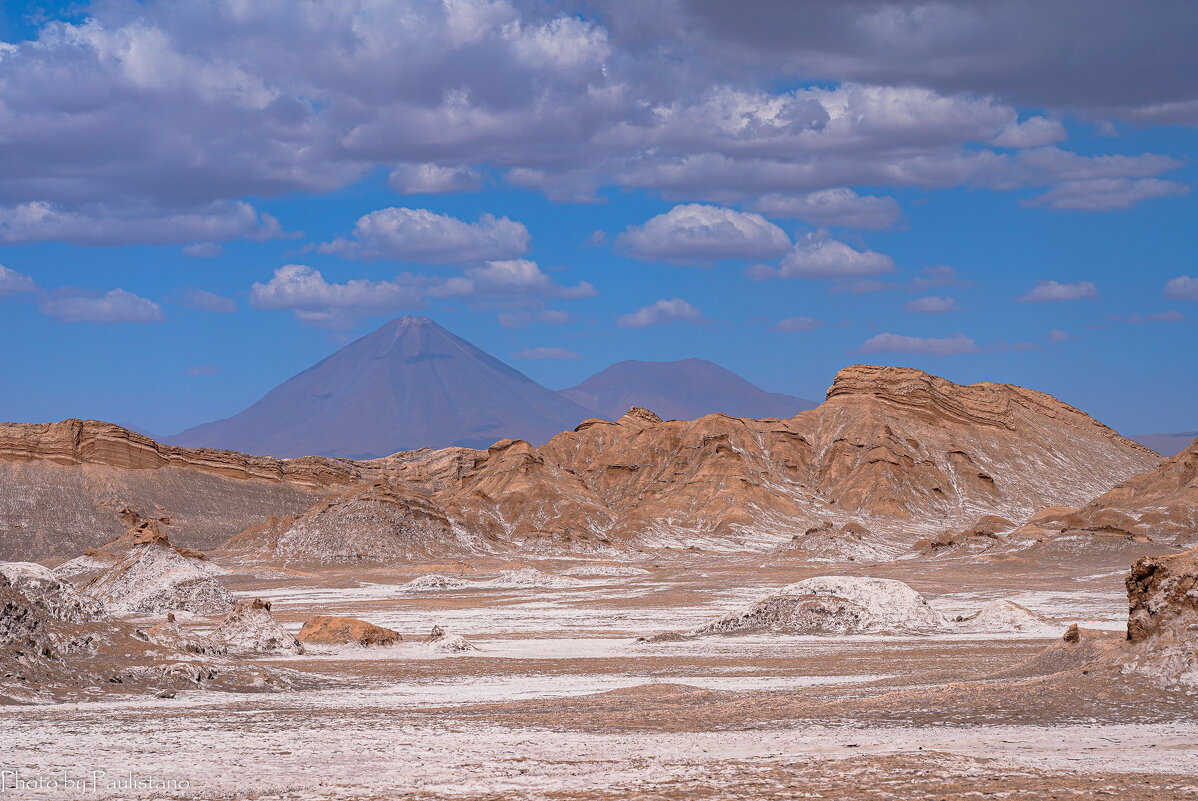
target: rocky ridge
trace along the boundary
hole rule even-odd
[[[392,561],[515,548],[527,553],[618,555],[631,549],[680,548],[766,551],[790,542],[820,558],[873,558],[992,514],[1019,524],[1049,505],[1078,506],[1160,463],[1160,457],[1050,396],[1020,387],[992,384],[962,386],[913,369],[856,365],[839,371],[822,405],[785,420],[736,418],[717,414],[690,421],[663,421],[650,410],[635,408],[614,421],[591,418],[537,448],[521,440],[502,439],[486,449],[453,448],[404,452],[369,462],[322,459],[274,460],[224,452],[177,449],[104,424],[77,423],[0,428],[1,452],[24,461],[0,462],[0,524],[9,519],[10,535],[0,541],[39,556],[73,541],[75,554],[101,532],[128,525],[128,515],[165,522],[180,545],[210,547],[217,532],[240,557],[323,562]],[[62,517],[53,521],[29,521],[29,508]]]
[[[283,460],[208,449],[192,450],[162,444],[116,425],[95,421],[69,420],[50,424],[0,424],[0,558],[45,559],[75,555],[86,548],[100,546],[123,535],[133,521],[154,520],[171,527],[176,543],[205,549],[272,514],[298,514],[332,490],[370,479],[378,469],[368,464],[321,458]]]

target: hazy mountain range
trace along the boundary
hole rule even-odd
[[[247,409],[226,419],[194,427],[165,441],[188,447],[213,447],[281,457],[311,455],[368,458],[424,447],[486,447],[503,438],[525,439],[537,445],[591,417],[617,418],[633,405],[650,408],[665,418],[693,419],[714,412],[751,417],[788,417],[816,405],[813,401],[765,391],[716,364],[698,359],[669,362],[626,361],[615,364],[578,385],[560,392],[552,391],[425,317],[405,317],[393,320],[276,387]]]

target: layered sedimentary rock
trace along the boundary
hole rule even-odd
[[[274,559],[332,561],[397,561],[514,547],[527,551],[603,552],[633,548],[678,547],[767,550],[822,528],[854,537],[891,550],[995,514],[1017,525],[1048,505],[1077,506],[1161,462],[1158,455],[1048,395],[1004,384],[958,385],[916,370],[858,365],[840,371],[821,406],[786,420],[710,416],[688,421],[663,421],[650,410],[634,408],[614,422],[593,418],[537,447],[521,440],[502,439],[485,450],[456,448],[404,452],[369,462],[316,459],[286,461],[171,448],[103,424],[60,424],[56,438],[27,427],[12,427],[3,453],[23,459],[0,465],[0,521],[9,521],[5,545],[36,556],[71,543],[74,551],[110,539],[133,518],[161,520],[178,544],[209,548],[217,533],[240,534],[229,545],[242,554]],[[843,551],[837,543],[810,540],[815,551]]]
[[[50,424],[0,424],[0,558],[43,559],[76,555],[85,548],[100,546],[123,534],[133,521],[154,520],[170,526],[174,540],[181,545],[203,548],[212,546],[270,514],[298,514],[331,490],[370,479],[376,470],[369,465],[324,458],[281,460],[216,450],[191,450],[164,445],[115,425],[94,421],[69,420]]]
[[[913,542],[919,535],[967,525],[988,513],[1019,522],[1049,504],[1077,504],[1160,462],[1157,455],[1050,396],[1014,386],[983,384],[962,387],[913,369],[857,366],[840,371],[823,405],[788,420],[754,420],[713,415],[692,421],[663,421],[647,409],[634,409],[616,421],[589,420],[538,448],[510,439],[476,453],[467,468],[430,489],[452,524],[466,531],[526,547],[585,548],[668,545],[765,548],[822,526],[860,525],[883,541]],[[402,482],[404,470],[387,468],[388,481]]]

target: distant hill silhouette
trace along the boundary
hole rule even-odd
[[[718,412],[734,416],[756,418],[771,417],[790,418],[799,412],[818,406],[816,402],[785,394],[769,393],[726,369],[706,360],[693,358],[678,361],[658,362],[629,360],[616,363],[572,388],[562,390],[560,394],[608,419],[616,420],[633,405],[650,409],[665,419],[693,419]]]
[[[424,317],[404,317],[392,321],[275,388],[247,409],[226,419],[194,427],[170,439],[171,443],[191,447],[214,447],[279,457],[311,455],[369,458],[422,447],[463,446],[485,448],[505,437],[525,439],[538,444],[592,416],[592,412],[540,384]]]
[[[1161,434],[1151,434],[1131,436],[1129,438],[1154,450],[1167,457],[1173,456],[1185,449],[1198,435],[1198,431]]]

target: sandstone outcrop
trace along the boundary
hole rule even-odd
[[[647,409],[634,408],[614,422],[591,418],[537,448],[521,440],[502,439],[486,450],[454,448],[405,452],[369,462],[310,458],[287,460],[169,447],[108,424],[74,421],[44,426],[0,425],[0,524],[9,530],[0,543],[35,557],[73,553],[118,537],[134,517],[169,522],[172,540],[189,547],[206,547],[239,533],[228,545],[241,556],[318,562],[396,561],[511,548],[532,552],[614,555],[632,548],[690,547],[768,551],[825,524],[837,536],[812,538],[813,556],[868,558],[856,538],[889,553],[992,514],[1020,524],[1048,505],[1078,506],[1160,463],[1160,457],[1050,396],[1015,386],[992,384],[961,386],[913,369],[856,365],[838,372],[823,404],[787,420],[735,418],[717,414],[691,421],[664,421]]]
[[[303,645],[292,635],[281,627],[272,615],[270,602],[259,599],[248,601],[238,601],[231,612],[223,619],[211,635],[212,640],[224,646],[232,653],[245,655],[264,654],[303,654]]]
[[[982,384],[963,387],[916,370],[856,365],[839,372],[824,404],[788,420],[753,420],[714,415],[692,421],[662,421],[649,411],[635,408],[615,422],[592,419],[538,447],[508,439],[475,454],[466,470],[429,490],[452,524],[488,538],[534,550],[543,547],[581,551],[609,548],[700,545],[764,550],[826,523],[838,529],[853,522],[869,530],[879,543],[912,541],[994,514],[1018,523],[1049,504],[1075,505],[1160,462],[1159,456],[1050,396],[1010,385]],[[394,465],[388,479],[402,482],[404,470]]]
[[[365,647],[394,645],[402,640],[402,636],[396,631],[354,618],[329,616],[320,616],[306,621],[298,637],[299,642],[306,644],[335,645],[356,645]]]

